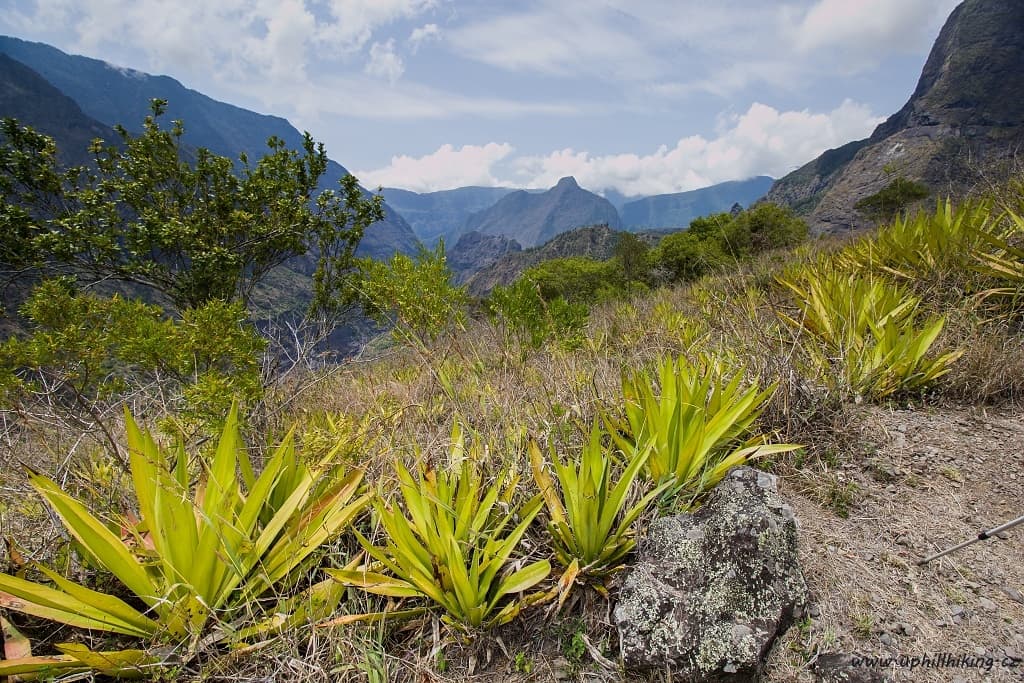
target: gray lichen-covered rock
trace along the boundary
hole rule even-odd
[[[796,524],[791,508],[778,495],[775,476],[746,467],[731,471],[696,512],[656,520],[641,547],[641,558],[625,580],[614,612],[625,666],[636,669],[669,669],[682,679],[695,681],[756,680],[772,645],[801,614],[807,599],[807,587],[798,564]]]

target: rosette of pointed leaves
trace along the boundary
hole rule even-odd
[[[425,598],[443,611],[442,620],[461,629],[485,628],[507,623],[541,596],[509,597],[533,587],[547,577],[551,568],[548,560],[535,561],[515,571],[511,567],[519,544],[544,501],[539,494],[518,507],[514,501],[519,478],[503,470],[491,483],[485,482],[482,464],[483,449],[475,441],[467,451],[460,427],[453,430],[450,468],[441,470],[423,464],[415,476],[399,462],[395,463],[402,503],[377,498],[373,505],[387,541],[378,547],[356,531],[359,541],[373,562],[369,565],[350,570],[327,570],[338,581],[376,594],[401,598]],[[342,619],[347,622],[361,618],[378,618],[383,615],[359,615]]]
[[[768,444],[764,435],[749,435],[750,431],[777,387],[773,384],[762,391],[757,383],[745,388],[741,386],[743,370],[730,371],[722,360],[714,356],[702,355],[697,362],[690,362],[684,356],[660,360],[657,386],[645,371],[624,373],[622,383],[625,406],[625,421],[607,418],[613,440],[630,462],[650,449],[646,462],[646,471],[655,482],[672,482],[675,491],[695,497],[717,484],[731,469],[757,457],[794,450],[800,447],[790,444]]]
[[[985,235],[985,239],[991,250],[980,253],[976,257],[979,262],[975,267],[997,285],[980,293],[980,297],[986,300],[995,300],[1004,314],[1020,311],[1024,302],[1024,247],[1020,243],[1020,239],[1024,232],[1024,218],[1008,209],[1005,213],[1005,220],[1011,225],[1004,235]]]
[[[252,602],[287,577],[327,542],[337,537],[369,501],[369,494],[358,495],[363,472],[357,470],[326,477],[333,456],[309,466],[296,454],[291,432],[274,451],[257,477],[240,437],[237,409],[232,408],[212,459],[205,467],[198,487],[191,491],[187,454],[182,446],[169,454],[125,412],[131,475],[139,513],[113,526],[104,522],[50,479],[34,471],[29,474],[31,484],[50,505],[91,563],[113,574],[144,606],[140,609],[115,596],[82,586],[44,567],[37,567],[53,586],[0,573],[0,607],[80,627],[180,645],[189,653],[209,631],[212,621],[233,626],[252,618]],[[98,655],[116,663],[116,653],[83,654],[82,647],[71,645],[62,650],[87,669]],[[0,675],[17,672],[18,660],[0,662]],[[139,658],[133,656],[129,669],[134,670]],[[163,466],[171,459],[175,464],[171,471]],[[228,628],[213,640],[227,638]]]
[[[563,463],[552,449],[550,458],[555,474],[554,480],[546,470],[544,458],[537,443],[531,439],[529,446],[531,465],[535,480],[544,498],[549,518],[548,526],[558,561],[563,567],[582,576],[602,577],[620,568],[625,556],[636,546],[632,526],[657,495],[663,492],[667,484],[655,488],[637,500],[631,497],[633,485],[652,452],[650,445],[642,451],[633,451],[615,481],[616,468],[615,460],[607,447],[602,444],[602,431],[596,422],[576,465],[571,459]]]
[[[919,391],[949,371],[951,365],[962,353],[957,351],[930,358],[928,353],[944,327],[945,317],[936,317],[919,326],[916,321],[920,300],[902,288],[875,276],[847,273],[830,267],[807,270],[796,280],[779,280],[793,295],[800,314],[794,317],[779,312],[780,318],[809,337],[804,346],[812,360],[828,378],[837,367],[845,384],[858,393],[883,398],[899,393]]]

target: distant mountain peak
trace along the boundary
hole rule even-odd
[[[605,224],[617,230],[622,223],[614,206],[606,199],[581,188],[571,175],[560,180],[553,188],[541,193],[519,191],[508,194],[486,210],[473,214],[467,219],[463,232],[476,231],[486,234],[508,236],[526,247],[539,245],[566,231],[583,226]]]

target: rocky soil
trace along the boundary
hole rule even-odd
[[[770,658],[768,681],[817,680],[811,665],[817,653],[836,652],[908,657],[947,653],[994,660],[991,669],[887,669],[884,681],[1024,681],[1024,660],[1015,668],[1002,666],[1002,659],[1024,657],[1024,526],[919,568],[918,560],[1024,514],[1024,420],[1019,412],[933,409],[893,411],[876,407],[858,408],[853,423],[862,440],[851,452],[835,453],[835,467],[814,475],[793,474],[781,478],[780,490],[798,514],[801,561],[812,595],[809,621],[791,631]]]

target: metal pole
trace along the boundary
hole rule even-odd
[[[1003,531],[1007,530],[1024,522],[1024,515],[1018,518],[986,531],[979,533],[977,537],[969,540],[919,561],[917,564],[919,566],[923,565],[980,541],[985,540]]]

